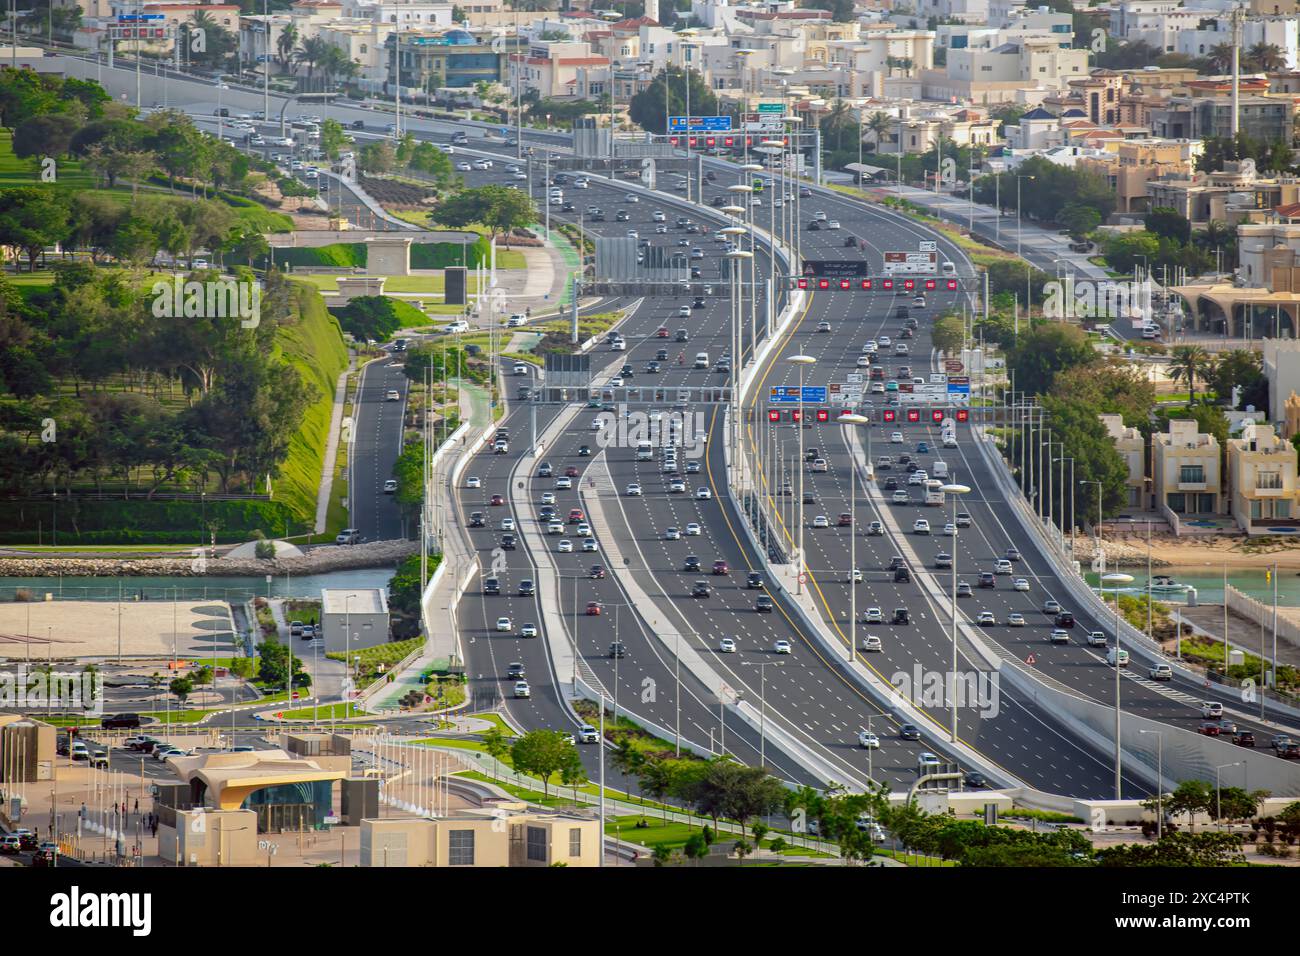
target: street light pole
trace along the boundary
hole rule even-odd
[[[798,441],[798,462],[799,484],[797,510],[797,546],[799,558],[796,566],[797,574],[796,594],[801,596],[806,564],[804,550],[804,509],[803,505],[804,489],[804,446],[803,435],[805,411],[803,397],[805,367],[815,364],[816,357],[800,354],[787,357],[787,361],[799,366],[799,420],[796,424]]]
[[[956,524],[956,512],[957,498],[972,491],[969,486],[950,482],[940,487],[943,493],[951,496],[952,506],[953,539],[951,579],[951,633],[952,655],[952,677],[949,689],[951,709],[951,735],[953,744],[957,744],[958,736],[957,684],[958,678],[958,663],[957,628],[958,615],[957,606],[957,542],[958,530]]]
[[[856,586],[858,582],[858,570],[856,562],[856,538],[857,534],[856,505],[857,465],[856,444],[850,442],[850,550],[850,569],[849,576],[850,610],[848,650],[848,660],[851,664],[855,660],[856,632]],[[857,426],[870,423],[869,419],[857,413],[848,413],[840,416],[839,423]]]
[[[1152,734],[1158,737],[1158,750],[1157,793],[1157,841],[1161,840],[1163,835],[1163,772],[1162,768],[1163,742],[1163,731],[1140,729],[1138,734]]]
[[[1117,572],[1103,575],[1102,584],[1111,584],[1114,590],[1115,606],[1114,685],[1114,743],[1115,799],[1122,800],[1121,690],[1120,672],[1121,668],[1121,637],[1119,611],[1119,587],[1133,582],[1133,576]]]

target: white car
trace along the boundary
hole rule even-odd
[[[1049,637],[1049,641],[1054,644],[1069,644],[1069,635],[1067,630],[1057,628],[1052,630]]]
[[[841,227],[839,220],[828,220],[827,225],[828,229],[833,230],[839,230]]]
[[[626,488],[625,495],[636,497],[642,496],[642,489],[640,484],[636,483],[630,483]]]
[[[861,649],[865,652],[881,652],[883,648],[880,637],[875,635],[868,635],[863,641]]]
[[[541,496],[541,505],[554,505],[556,502],[556,496],[554,492],[544,492]]]
[[[572,489],[572,478],[565,476],[561,476],[556,479],[556,484],[555,486],[557,490],[568,490]]]
[[[910,497],[906,491],[901,489],[898,489],[893,493],[892,498],[893,503],[898,504],[906,504],[910,502]]]
[[[666,222],[666,213],[662,210],[656,210],[652,216],[653,221],[657,223]]]
[[[1060,604],[1054,600],[1050,599],[1044,603],[1042,609],[1043,613],[1055,615],[1061,612],[1062,608]]]
[[[528,682],[522,680],[515,683],[513,691],[514,697],[518,699],[526,699],[531,697],[531,691]]]
[[[512,632],[513,626],[510,618],[504,616],[499,618],[496,620],[495,629],[499,632]]]
[[[710,500],[712,496],[710,488],[702,487],[697,489],[695,496],[697,500]]]
[[[720,640],[719,648],[719,652],[724,653],[735,653],[737,649],[736,642],[730,638],[724,638]]]
[[[792,654],[792,646],[790,641],[782,639],[776,641],[773,647],[774,654]]]
[[[864,730],[859,732],[857,736],[857,742],[859,747],[863,749],[880,749],[880,742],[878,736],[875,734]]]
[[[589,524],[585,523],[579,523],[576,527],[575,534],[582,537],[590,536],[592,532]]]
[[[956,536],[957,532],[956,524],[949,522],[944,524],[942,534],[946,536]]]
[[[465,172],[472,171],[473,167],[469,162],[461,161],[456,164],[457,171]]]
[[[563,539],[558,542],[557,549],[558,553],[573,553],[573,544],[571,540],[567,539]]]
[[[883,623],[883,613],[880,607],[868,607],[864,614],[863,622],[868,624],[875,623]]]
[[[480,478],[476,476],[469,476],[466,480],[466,489],[479,489],[482,487]]]
[[[684,480],[676,479],[669,482],[669,493],[685,493],[686,488]]]
[[[677,318],[690,318],[692,313],[690,306],[680,306],[677,312]]]
[[[913,530],[915,534],[926,535],[930,534],[930,526],[927,519],[922,518],[914,521]]]
[[[525,363],[516,363],[512,369],[514,375],[519,376],[523,376],[528,374],[528,365]]]
[[[700,536],[702,532],[701,525],[692,521],[686,525],[684,530],[685,536]]]
[[[1029,582],[1026,578],[1016,578],[1013,582],[1013,590],[1027,592],[1031,589]]]
[[[547,525],[547,535],[563,534],[565,525],[560,520],[552,520]]]
[[[383,488],[384,493],[388,494],[392,494],[396,492],[398,484],[396,479],[389,479],[385,481]]]
[[[502,531],[516,531],[515,520],[511,517],[506,517],[501,520],[500,527]]]
[[[855,568],[851,571],[850,578],[850,583],[862,583],[864,579],[863,577],[863,573],[859,568]]]
[[[813,524],[814,528],[829,528],[829,519],[824,515],[817,515],[814,517]]]
[[[538,637],[538,630],[536,624],[532,623],[525,623],[521,628],[520,633],[522,637]]]
[[[902,444],[904,440],[902,433],[896,431],[891,433],[890,438],[890,444]]]
[[[940,759],[937,755],[931,752],[923,752],[918,755],[918,763],[917,765],[918,773],[923,775],[930,772],[937,771],[941,764]]]
[[[1011,612],[1008,616],[1007,622],[1008,626],[1017,627],[1022,627],[1026,624],[1024,616],[1019,612]]]
[[[977,620],[977,624],[981,626],[990,625],[996,625],[996,618],[993,612],[989,611],[981,611],[978,615]]]
[[[598,552],[598,543],[594,538],[588,537],[583,540],[581,550],[585,553],[594,553]]]
[[[671,541],[680,540],[681,535],[679,529],[675,527],[668,527],[664,533],[664,540]]]
[[[597,729],[593,726],[588,724],[584,724],[580,726],[578,733],[578,741],[584,744],[592,744],[597,743],[599,738]]]
[[[624,201],[630,203],[639,203],[639,197],[633,193],[629,192],[624,194]]]
[[[601,418],[596,418],[591,422],[590,429],[592,431],[601,431],[605,426],[605,420]]]

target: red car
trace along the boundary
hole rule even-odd
[[[1220,735],[1222,729],[1219,721],[1203,721],[1197,731],[1204,735],[1216,737]]]
[[[597,565],[590,568],[590,574],[591,578],[599,580],[600,579],[604,579],[606,575],[606,570],[601,566]]]
[[[570,509],[568,516],[568,523],[577,523],[585,520],[585,516],[583,510],[578,508]]]
[[[586,614],[589,616],[599,616],[601,613],[601,607],[599,603],[595,602],[588,602],[586,606]]]
[[[575,478],[579,476],[579,469],[575,466],[568,466],[565,471],[565,475],[571,478]]]
[[[715,575],[724,575],[729,573],[729,566],[727,562],[722,560],[718,560],[713,563],[712,568],[712,573]]]
[[[843,527],[850,527],[852,524],[852,515],[849,513],[843,513],[839,515],[838,522],[838,526]]]
[[[656,331],[655,336],[659,338],[665,339],[669,337],[669,330],[665,327],[659,327]]]
[[[500,494],[491,495],[490,504],[494,506],[499,506],[504,505],[504,496]]]

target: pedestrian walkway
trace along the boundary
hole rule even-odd
[[[349,367],[341,373],[337,381],[331,413],[331,418],[318,493],[314,526],[314,533],[319,534],[326,532],[327,517],[341,433],[348,377],[355,368],[355,356],[349,355]]]

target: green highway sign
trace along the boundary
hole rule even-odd
[[[785,112],[785,108],[783,103],[758,103],[758,113],[770,114],[772,113],[781,114]]]

